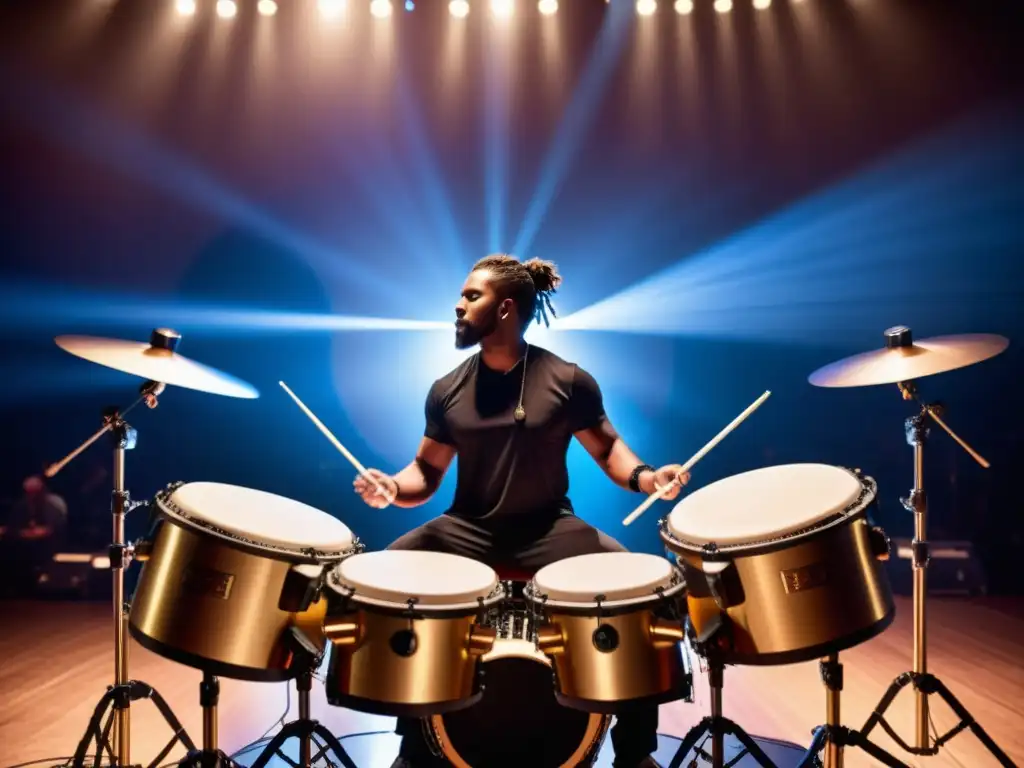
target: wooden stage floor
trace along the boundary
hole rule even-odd
[[[4,631],[0,635],[0,767],[72,754],[98,699],[113,677],[109,609],[105,603],[0,602]],[[929,665],[1013,760],[1024,767],[1024,599],[967,599],[932,598],[929,604]],[[724,713],[752,734],[807,745],[811,729],[823,720],[824,694],[816,662],[773,668],[728,667],[725,676]],[[896,623],[880,636],[844,654],[843,723],[859,729],[892,679],[910,667],[911,617],[909,600],[899,599]],[[222,680],[220,717],[221,747],[230,753],[261,737],[283,715],[287,686]],[[132,642],[131,675],[156,687],[197,742],[202,734],[198,700],[199,673],[156,656]],[[994,766],[998,764],[969,732],[957,735],[937,757],[915,758],[900,752],[879,727],[872,738],[911,766]],[[132,709],[133,762],[149,763],[164,745],[169,733],[150,702],[142,702]],[[320,684],[313,685],[313,713],[336,735],[390,729],[394,720],[328,707]],[[666,704],[661,710],[660,732],[680,736],[709,712],[705,674],[697,670],[695,702]],[[912,739],[913,694],[906,689],[889,710],[889,719],[905,739]],[[957,720],[943,702],[933,705],[934,727],[945,733]],[[855,750],[847,750],[847,766],[870,766],[878,763]],[[373,765],[389,766],[393,753],[374,757]],[[294,693],[290,717],[297,716]],[[183,754],[179,747],[167,760]]]

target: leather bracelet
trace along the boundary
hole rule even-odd
[[[647,464],[640,464],[635,467],[631,473],[628,483],[631,490],[640,493],[639,481],[639,477],[642,472],[650,470],[649,471],[655,472],[656,468]]]

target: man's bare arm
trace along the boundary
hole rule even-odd
[[[398,495],[394,502],[395,506],[406,508],[416,507],[428,501],[438,489],[456,453],[455,447],[424,437],[412,462],[392,477],[398,487]]]
[[[576,432],[575,436],[610,479],[621,487],[628,490],[630,476],[636,466],[642,463],[606,419],[599,425]],[[639,489],[644,493],[654,493],[655,472],[647,470],[638,475]]]

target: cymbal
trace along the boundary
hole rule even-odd
[[[810,375],[808,380],[813,385],[821,387],[857,387],[904,382],[969,366],[1000,354],[1009,346],[1009,340],[1001,336],[989,334],[967,334],[927,338],[919,341],[912,341],[910,331],[903,326],[886,330],[887,347],[879,350],[858,354],[824,366]]]
[[[75,356],[119,371],[169,385],[235,398],[254,399],[259,397],[258,391],[247,383],[182,356],[175,351],[181,335],[167,329],[158,329],[152,333],[151,343],[147,343],[88,336],[64,335],[55,338],[57,345]]]

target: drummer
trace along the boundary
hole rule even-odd
[[[477,261],[465,282],[456,308],[455,343],[460,350],[479,345],[481,350],[432,384],[425,400],[426,429],[414,460],[394,476],[368,470],[397,506],[407,508],[423,504],[436,492],[454,457],[459,456],[454,502],[446,512],[395,540],[389,549],[438,551],[477,559],[502,572],[532,574],[553,562],[578,555],[626,550],[621,544],[576,516],[568,495],[567,449],[574,435],[615,484],[648,495],[671,483],[663,498],[673,500],[690,477],[675,463],[657,469],[640,461],[617,433],[605,412],[601,390],[593,377],[580,367],[524,340],[525,332],[531,321],[554,315],[551,298],[562,281],[553,263],[534,259],[524,262],[500,253]],[[654,705],[619,717],[611,733],[616,768],[656,768],[658,708]],[[396,732],[403,736],[399,756],[391,768],[415,768],[444,763],[431,755],[416,719],[399,719]],[[390,503],[374,484],[359,476],[354,482],[355,491],[372,507],[383,508]]]

